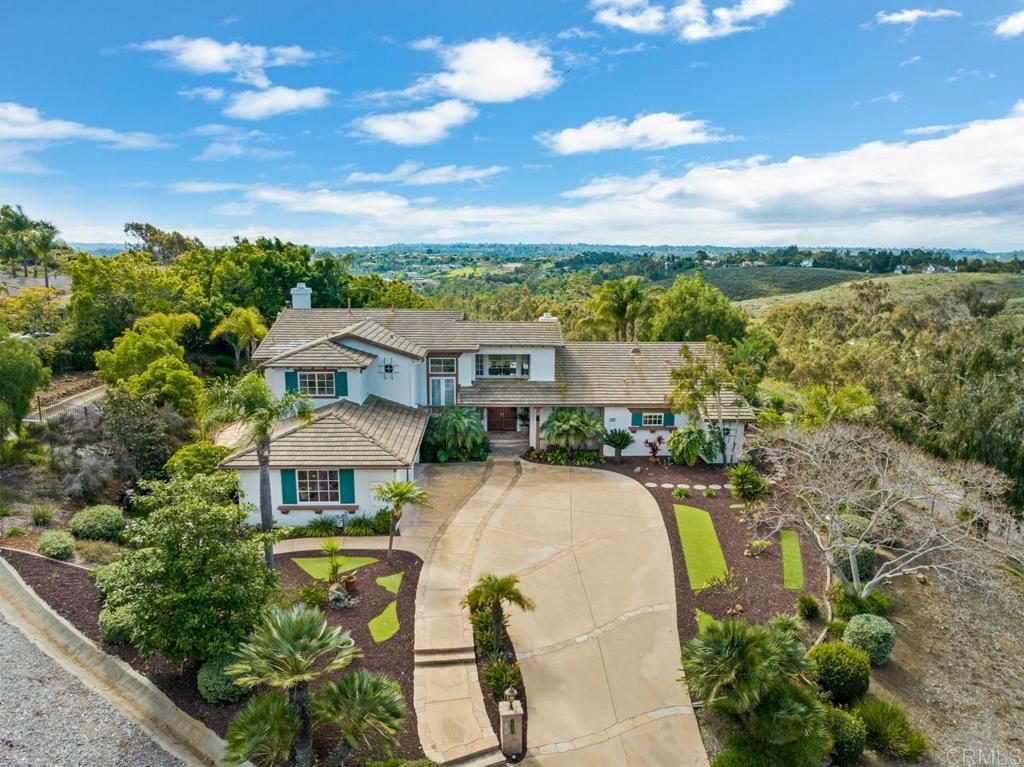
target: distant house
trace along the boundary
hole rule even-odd
[[[814,266],[813,260],[809,258],[805,258],[800,262],[800,266],[806,268],[810,268]]]
[[[910,266],[901,264],[894,266],[894,274],[910,274],[911,270]]]

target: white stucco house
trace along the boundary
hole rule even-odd
[[[309,289],[302,284],[292,291],[292,306],[280,314],[252,358],[277,394],[293,389],[309,394],[317,411],[310,425],[282,424],[271,444],[272,504],[280,525],[302,525],[319,515],[372,514],[379,510],[372,493],[375,485],[390,478],[414,479],[418,453],[431,411],[453,405],[478,408],[491,438],[537,448],[545,447],[539,428],[555,407],[581,407],[600,414],[606,429],[624,428],[634,433],[635,442],[624,454],[635,456],[648,455],[643,441],[667,436],[688,422],[687,414],[672,411],[666,403],[672,388],[670,371],[682,363],[680,343],[565,342],[558,319],[547,314],[532,322],[486,322],[466,320],[460,311],[385,309],[313,309]],[[721,398],[721,416],[730,457],[742,456],[747,425],[755,419],[749,404],[731,391]],[[258,502],[258,469],[254,448],[230,455],[221,466],[239,472],[244,501]],[[702,415],[707,422],[719,421],[718,404],[709,399]],[[703,343],[689,343],[690,354],[699,357],[706,352]]]

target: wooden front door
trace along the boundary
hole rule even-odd
[[[517,428],[517,408],[487,408],[487,427],[489,431],[515,431]]]

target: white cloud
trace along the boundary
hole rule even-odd
[[[585,30],[579,27],[573,27],[560,31],[556,36],[558,40],[580,39],[592,39],[601,37],[598,32],[591,30]]]
[[[285,150],[270,149],[260,145],[271,141],[273,137],[259,130],[245,130],[222,124],[209,124],[200,126],[191,131],[193,135],[210,138],[212,142],[194,159],[200,161],[222,161],[247,157],[258,159],[273,159],[289,156],[292,152]]]
[[[912,26],[922,20],[930,20],[960,17],[961,12],[949,9],[941,8],[936,10],[918,9],[905,9],[893,12],[879,11],[876,15],[876,21],[881,24],[900,24]]]
[[[210,38],[189,38],[181,35],[170,38],[148,41],[130,46],[135,49],[162,53],[172,66],[197,74],[233,74],[236,81],[259,88],[265,88],[271,85],[264,69],[274,67],[302,65],[314,60],[316,54],[297,45],[268,47],[235,42],[223,43]]]
[[[949,133],[953,131],[958,130],[966,126],[966,122],[956,124],[939,124],[923,126],[906,129],[902,132],[906,135],[915,136],[925,136],[936,135],[942,133]]]
[[[201,87],[179,89],[178,95],[190,99],[194,99],[198,98],[208,103],[214,103],[223,100],[225,93],[223,88],[200,86]]]
[[[232,95],[229,105],[224,109],[224,114],[240,119],[255,120],[283,114],[325,107],[329,102],[331,96],[336,91],[321,87],[311,87],[294,89],[283,86],[273,86],[263,90],[255,90],[245,91]]]
[[[945,82],[949,83],[967,80],[977,82],[985,80],[995,79],[996,75],[991,72],[984,73],[977,69],[969,70],[960,67],[955,73],[945,78]]]
[[[223,216],[248,216],[253,214],[257,208],[257,204],[246,202],[228,202],[215,207],[213,212]]]
[[[214,182],[198,180],[179,182],[171,185],[171,190],[178,193],[193,194],[207,194],[238,190],[245,188],[244,184],[225,182]]]
[[[404,186],[421,186],[441,184],[462,183],[470,181],[481,182],[506,170],[504,166],[495,165],[483,167],[448,165],[436,167],[424,167],[422,163],[406,161],[387,173],[361,172],[353,172],[345,179],[346,183],[397,183]]]
[[[670,7],[643,0],[591,0],[590,6],[595,12],[594,20],[604,25],[642,34],[673,33],[686,42],[696,42],[708,39],[722,37],[753,29],[751,22],[774,16],[784,10],[791,4],[791,0],[739,0],[731,5],[718,5],[709,10],[702,0],[684,0]]]
[[[257,187],[248,193],[248,199],[253,202],[270,203],[291,211],[326,213],[345,216],[367,216],[375,218],[386,217],[404,213],[411,207],[407,198],[384,192],[339,192],[326,189],[304,191],[285,188],[285,187]]]
[[[565,155],[614,149],[662,149],[691,144],[709,143],[723,140],[723,136],[709,126],[705,120],[685,119],[686,115],[662,112],[638,115],[633,121],[618,117],[604,117],[596,118],[579,127],[538,134],[537,139],[555,153]]]
[[[995,35],[1006,38],[1019,36],[1024,33],[1024,10],[1015,13],[1001,20],[995,29]]]
[[[385,114],[371,114],[356,120],[353,124],[360,132],[370,137],[395,144],[408,146],[430,144],[447,138],[451,130],[473,120],[478,114],[478,110],[471,105],[456,99],[450,99],[421,110],[409,111]]]
[[[595,11],[594,21],[603,25],[622,29],[636,33],[651,34],[664,32],[667,25],[668,17],[663,6],[650,4],[645,0],[592,0],[591,9]]]
[[[918,63],[922,60],[922,56],[918,55],[913,56],[900,62],[900,67],[904,67],[912,65]]]

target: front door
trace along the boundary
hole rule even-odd
[[[487,427],[489,431],[515,431],[517,428],[517,408],[487,408]]]

